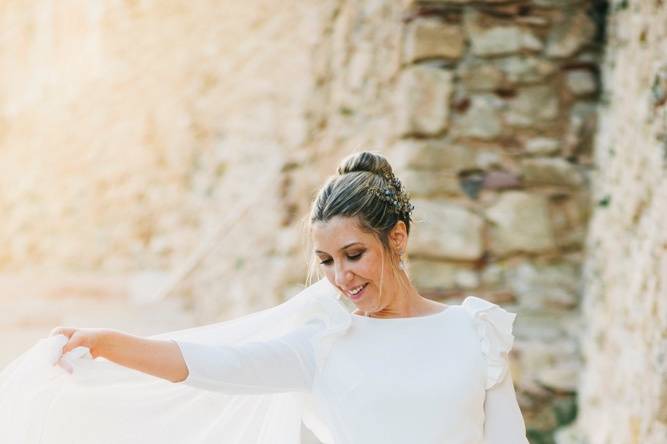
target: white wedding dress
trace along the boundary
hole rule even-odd
[[[516,315],[480,298],[469,296],[459,305],[451,305],[442,312],[420,317],[381,319],[352,315],[338,299],[336,290],[324,278],[278,306],[221,323],[152,336],[177,342],[190,372],[183,382],[173,383],[122,367],[102,358],[93,359],[83,346],[64,355],[75,370],[71,375],[54,365],[66,340],[62,335],[43,339],[0,372],[0,442],[21,444],[162,443],[299,444],[302,420],[323,443],[348,444],[527,444],[525,428],[508,368],[507,354],[513,345],[512,327]]]

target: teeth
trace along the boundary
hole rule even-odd
[[[359,287],[357,287],[357,288],[350,291],[351,294],[355,295],[360,292],[363,287],[363,285]]]

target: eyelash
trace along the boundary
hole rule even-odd
[[[348,256],[348,259],[355,261],[359,259],[363,254],[364,253],[359,253],[359,254]],[[320,264],[325,265],[330,265],[332,259],[326,259],[328,260],[321,261]]]

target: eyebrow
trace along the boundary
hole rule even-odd
[[[358,244],[362,244],[359,242],[353,242],[351,243],[346,245],[340,248],[340,250],[343,250],[353,245]],[[316,250],[314,251],[317,253],[318,253],[329,254],[327,253],[322,251]]]

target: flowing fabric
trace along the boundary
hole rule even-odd
[[[0,374],[0,442],[16,444],[116,444],[144,442],[161,443],[296,444],[301,441],[301,421],[325,444],[333,444],[332,435],[316,408],[311,394],[302,392],[235,395],[198,389],[188,385],[174,383],[121,366],[100,357],[93,359],[86,347],[79,347],[62,356],[74,368],[71,375],[55,364],[67,340],[62,334],[42,339],[6,367]],[[208,345],[239,344],[248,341],[273,339],[312,321],[323,322],[325,327],[313,339],[318,369],[323,367],[332,343],[350,326],[350,314],[338,298],[337,290],[324,278],[279,305],[234,319],[214,324],[150,336],[155,339],[170,339]]]

